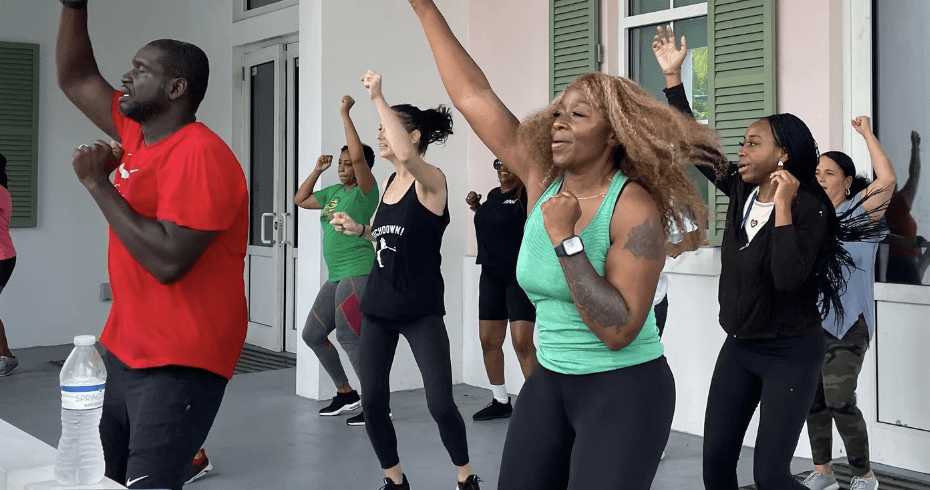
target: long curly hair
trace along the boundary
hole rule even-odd
[[[628,79],[592,72],[578,77],[564,90],[577,89],[584,93],[588,101],[609,123],[613,133],[620,143],[614,154],[614,166],[630,180],[639,184],[650,194],[659,210],[667,237],[673,223],[680,230],[692,228],[686,224],[689,220],[698,224],[698,232],[686,234],[681,245],[685,250],[694,250],[704,243],[708,209],[689,176],[688,165],[693,164],[711,165],[719,175],[723,175],[729,164],[721,150],[717,133],[656,99],[638,84]],[[558,95],[546,109],[530,115],[520,126],[519,133],[521,138],[533,151],[536,163],[545,167],[547,177],[542,185],[547,186],[562,173],[553,165],[551,145],[552,141],[551,129],[555,119],[553,112],[563,95]]]

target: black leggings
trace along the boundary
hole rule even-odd
[[[397,438],[390,416],[390,373],[400,334],[404,336],[409,344],[423,379],[428,408],[439,428],[441,439],[455,466],[463,466],[469,463],[465,423],[453,399],[450,347],[446,329],[442,317],[434,315],[408,321],[396,321],[364,315],[360,347],[362,400],[366,430],[374,450],[383,469],[394,467],[400,462],[397,450]]]
[[[738,340],[728,336],[720,352],[710,386],[704,425],[703,472],[704,483],[707,490],[737,490],[738,486],[736,468],[745,433],[757,406],[761,404],[759,425],[754,454],[754,481],[758,490],[806,490],[790,474],[790,464],[817,388],[825,353],[824,335],[818,330],[814,335],[803,338],[768,340]]]
[[[569,375],[557,373],[540,366],[536,367],[522,388],[508,429],[499,476],[499,490],[552,489],[591,490],[646,490],[650,488],[668,439],[675,405],[674,379],[665,358],[661,357],[640,365],[587,375]]]

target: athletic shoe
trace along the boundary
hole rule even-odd
[[[834,474],[827,474],[816,471],[812,471],[803,482],[803,485],[812,490],[839,490],[839,484]]]
[[[361,412],[356,415],[351,417],[346,420],[346,424],[350,426],[365,426],[364,412]],[[389,417],[392,417],[392,413],[389,412]]]
[[[853,477],[851,481],[850,490],[876,490],[880,487],[876,477],[874,476],[871,478]]]
[[[502,403],[492,397],[492,401],[485,407],[473,415],[473,420],[478,421],[484,421],[502,418],[508,418],[512,415],[513,409],[510,400],[509,396],[507,403]]]
[[[18,361],[16,357],[12,357],[0,356],[0,376],[6,376],[10,375],[12,371],[18,367]]]
[[[379,490],[410,490],[410,486],[405,474],[403,474],[403,483],[399,484],[394,483],[390,478],[384,477],[384,486]]]
[[[333,399],[330,405],[320,410],[319,413],[322,416],[334,416],[345,412],[357,410],[361,407],[360,397],[356,391],[352,390],[351,392],[345,393],[337,393],[336,397]]]
[[[202,447],[195,456],[191,465],[189,477],[185,483],[185,484],[189,484],[194,481],[201,478],[213,469],[213,466],[206,454],[204,449]]]
[[[459,482],[457,485],[456,490],[480,490],[479,483],[481,481],[479,477],[473,474],[468,477],[465,482]]]

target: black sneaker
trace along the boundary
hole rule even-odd
[[[465,482],[459,482],[457,485],[457,490],[480,490],[479,483],[481,480],[477,476],[473,474],[468,477]]]
[[[473,420],[478,421],[484,421],[502,418],[509,418],[512,414],[513,410],[509,396],[507,403],[502,403],[497,400],[492,398],[492,401],[484,408],[473,415]]]
[[[347,393],[337,393],[336,397],[333,399],[330,405],[320,410],[318,415],[325,416],[334,416],[342,413],[359,409],[361,406],[360,398],[357,392],[354,390]]]
[[[394,483],[390,478],[384,477],[384,486],[379,490],[410,490],[410,486],[405,474],[403,474],[403,483],[399,484]]]
[[[346,420],[346,424],[350,426],[365,426],[364,412],[361,412],[356,415],[351,417]],[[392,413],[389,412],[389,417],[392,417]]]

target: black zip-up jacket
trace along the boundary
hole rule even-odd
[[[801,186],[792,204],[792,225],[775,227],[775,212],[750,243],[741,224],[746,203],[756,185],[744,183],[734,164],[719,181],[710,167],[696,166],[719,189],[730,198],[721,250],[721,272],[718,296],[720,307],[719,321],[729,336],[742,339],[766,339],[809,336],[821,330],[821,319],[818,307],[818,291],[815,276],[816,264],[826,238],[828,213],[835,213],[822,201]],[[683,87],[679,85],[665,90],[669,105],[689,115],[692,114]]]

